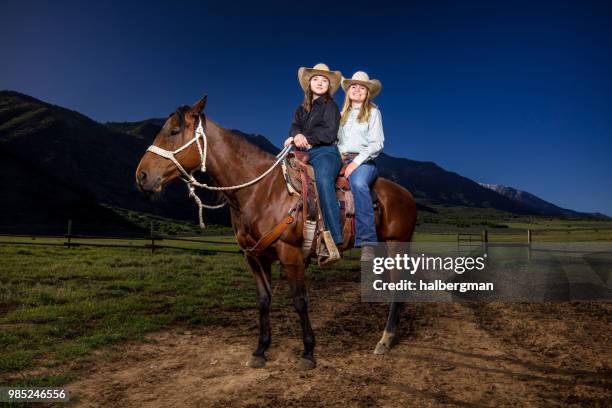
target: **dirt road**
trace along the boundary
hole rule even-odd
[[[256,343],[256,314],[251,312],[229,318],[226,325],[189,331],[177,328],[149,335],[149,343],[128,345],[120,360],[100,359],[82,379],[69,385],[76,406],[83,407],[279,407],[380,406],[385,407],[432,406],[488,407],[511,406],[609,406],[612,400],[612,304],[467,304],[447,303],[407,305],[402,322],[403,330],[400,343],[386,356],[373,355],[372,351],[381,333],[387,310],[386,305],[360,303],[358,283],[311,284],[311,315],[317,340],[317,369],[305,372],[295,371],[294,365],[301,348],[299,325],[291,307],[284,307],[272,313],[273,341],[266,368],[249,369],[244,365]]]

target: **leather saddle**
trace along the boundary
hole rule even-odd
[[[301,195],[303,203],[303,226],[304,242],[314,242],[311,248],[303,248],[305,258],[320,254],[320,236],[325,227],[320,209],[315,180],[314,170],[309,163],[310,155],[303,151],[293,151],[287,155],[282,165],[286,183],[289,193],[293,195]],[[340,171],[336,180],[336,194],[340,209],[340,218],[344,244],[337,250],[344,251],[353,247],[355,240],[355,207],[349,181],[344,175],[345,165]],[[316,223],[315,237],[307,237],[307,223]],[[377,209],[377,198],[372,188],[373,206]]]

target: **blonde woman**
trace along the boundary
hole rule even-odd
[[[367,73],[358,70],[351,78],[342,80],[342,87],[346,93],[345,100],[342,110],[338,138],[338,148],[346,165],[345,175],[349,180],[354,197],[356,217],[356,232],[355,247],[362,247],[362,261],[371,261],[374,256],[373,244],[377,243],[377,238],[373,207],[371,201],[370,188],[379,173],[373,159],[379,155],[383,148],[384,142],[384,137],[381,114],[378,107],[371,101],[380,93],[382,86],[379,80],[370,80]]]
[[[310,163],[314,169],[318,194],[325,225],[334,242],[327,248],[330,255],[327,262],[336,261],[340,256],[336,246],[343,245],[343,240],[340,223],[340,211],[335,192],[335,181],[342,165],[340,155],[336,144],[340,117],[339,109],[332,96],[340,86],[342,76],[339,71],[330,71],[327,65],[320,63],[311,68],[301,67],[298,72],[299,83],[304,91],[304,100],[297,108],[289,132],[289,136],[285,142],[285,146],[292,144],[301,149],[308,149],[310,157]]]

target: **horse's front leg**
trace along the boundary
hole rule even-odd
[[[304,350],[302,357],[297,363],[298,370],[307,370],[315,368],[316,364],[314,355],[315,341],[314,333],[310,323],[308,312],[308,306],[309,302],[304,278],[305,268],[302,255],[301,248],[284,244],[279,250],[279,257],[283,270],[287,277],[292,292],[294,307],[299,316],[303,337]]]
[[[266,361],[265,352],[269,347],[271,343],[270,311],[271,297],[270,289],[271,277],[271,263],[269,260],[260,258],[248,257],[247,260],[255,280],[257,296],[257,301],[259,312],[259,335],[257,348],[253,353],[251,357],[246,364],[250,368],[260,368],[265,366]]]

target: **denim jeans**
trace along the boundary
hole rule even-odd
[[[341,167],[342,161],[336,145],[328,146],[316,146],[308,150],[310,157],[310,163],[314,169],[318,194],[319,194],[320,205],[326,227],[330,232],[334,241],[337,245],[343,243],[343,240],[340,223],[340,210],[337,199],[335,189],[335,182]]]
[[[371,199],[370,188],[378,176],[377,166],[371,161],[363,163],[356,168],[350,176],[349,180],[354,199],[356,218],[356,229],[355,246],[359,247],[368,243],[377,243],[377,236],[374,216],[374,212]]]

